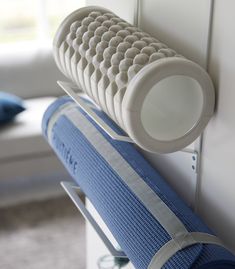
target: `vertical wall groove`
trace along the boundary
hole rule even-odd
[[[134,25],[137,27],[141,26],[140,25],[140,0],[135,0],[134,13],[134,18],[133,22],[134,20]]]
[[[198,170],[196,187],[195,192],[195,202],[194,209],[198,214],[199,208],[199,203],[201,186],[202,174],[202,163],[203,153],[202,155],[203,147],[203,132],[197,140],[196,149],[198,153]],[[214,8],[215,0],[210,0],[210,7],[209,20],[208,35],[206,53],[206,57],[205,68],[207,71],[208,73],[209,69],[209,66],[211,50],[212,36],[213,19],[214,13]]]

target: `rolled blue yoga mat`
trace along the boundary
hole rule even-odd
[[[45,113],[42,124],[43,133],[66,168],[97,210],[123,250],[137,269],[151,269],[155,268],[174,269],[228,269],[235,268],[235,256],[224,248],[202,221],[191,210],[169,186],[159,174],[145,159],[138,151],[133,144],[113,140],[83,111],[68,97],[63,97],[52,103]],[[97,114],[117,132],[123,133],[103,112],[93,109]],[[209,240],[216,243],[197,243]]]

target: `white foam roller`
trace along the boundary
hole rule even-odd
[[[123,20],[108,10],[100,7],[91,6],[79,9],[68,16],[61,24],[54,38],[54,56],[59,69],[98,104],[132,139],[135,143],[144,149],[152,152],[167,153],[176,151],[185,147],[193,142],[201,133],[213,115],[215,99],[214,88],[209,75],[197,64],[185,58],[155,38]]]

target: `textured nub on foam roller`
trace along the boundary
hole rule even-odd
[[[183,148],[191,143],[198,137],[205,127],[213,114],[215,98],[213,85],[209,76],[199,65],[178,54],[160,41],[120,18],[108,10],[98,7],[85,7],[70,14],[61,24],[54,39],[54,55],[58,68],[100,106],[133,140],[136,144],[148,151],[163,153],[173,152]]]

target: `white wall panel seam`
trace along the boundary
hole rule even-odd
[[[199,213],[199,203],[201,186],[202,174],[201,170],[202,170],[203,147],[203,132],[197,140],[195,145],[195,149],[198,153],[198,169],[196,186],[195,193],[195,198],[194,211],[197,213]],[[214,16],[214,6],[215,0],[210,0],[210,7],[209,20],[208,35],[207,42],[206,57],[205,68],[207,71],[208,73],[209,67],[210,58],[212,39],[213,18]]]

